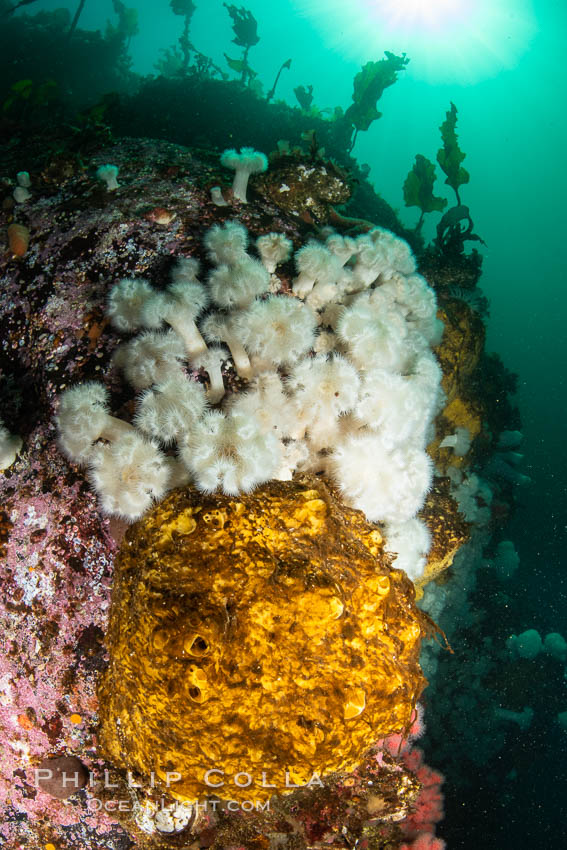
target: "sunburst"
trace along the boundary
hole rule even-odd
[[[535,35],[537,27],[530,0],[292,0],[298,11],[313,20],[328,45],[342,53],[344,57],[365,61],[379,58],[383,49],[399,53],[405,52],[412,60],[407,73],[414,77],[436,83],[448,82],[472,84],[516,66]]]

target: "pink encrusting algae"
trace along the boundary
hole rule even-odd
[[[103,662],[102,640],[108,610],[112,554],[116,546],[98,515],[92,494],[78,481],[69,482],[69,469],[53,443],[50,427],[39,426],[28,437],[25,456],[14,464],[3,482],[2,516],[9,533],[3,547],[3,590],[0,605],[0,804],[34,819],[42,817],[62,826],[77,822],[86,815],[82,805],[55,799],[36,787],[34,768],[43,758],[65,752],[77,755],[87,764],[94,757],[93,736],[96,717],[95,675]],[[0,828],[5,838],[9,838],[14,827],[22,828],[8,818]],[[90,817],[92,825],[109,829],[110,819]],[[72,723],[73,713],[81,716],[82,723]]]

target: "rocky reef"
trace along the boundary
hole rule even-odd
[[[358,838],[373,849],[408,846],[440,817],[440,778],[425,767],[411,740],[424,679],[417,664],[421,642],[435,627],[415,606],[413,583],[395,563],[381,527],[347,505],[323,474],[299,473],[292,481],[267,483],[251,493],[212,495],[188,488],[175,490],[132,526],[102,514],[79,464],[67,461],[58,448],[55,417],[61,392],[83,381],[105,381],[114,414],[129,422],[137,402],[112,358],[123,338],[107,320],[107,298],[117,279],[143,276],[162,293],[177,257],[193,257],[208,266],[202,235],[213,225],[237,218],[254,237],[277,231],[299,249],[311,238],[326,239],[309,217],[290,214],[252,179],[249,203],[214,204],[209,190],[223,180],[218,159],[163,142],[127,139],[96,153],[86,167],[74,162],[30,173],[30,199],[13,202],[15,174],[2,174],[1,228],[16,224],[27,230],[26,246],[7,241],[1,257],[0,344],[1,419],[23,441],[18,455],[0,476],[2,565],[0,707],[2,835],[8,848],[118,848],[134,846],[290,847],[351,846]],[[436,351],[444,373],[445,409],[441,406],[430,451],[440,468],[419,515],[433,539],[422,582],[446,571],[469,532],[444,473],[452,464],[466,469],[470,458],[440,445],[458,426],[480,435],[482,408],[474,402],[469,380],[483,348],[482,325],[466,309],[440,311],[448,334]],[[241,803],[251,797],[232,780],[242,771],[290,786],[267,811],[230,813],[225,792],[210,793],[211,810],[189,813],[174,809],[182,800],[208,798],[202,772],[213,767],[225,772],[231,799]],[[221,369],[227,395],[247,388],[227,351]],[[78,786],[65,787],[55,762],[62,758],[76,759]],[[278,268],[279,292],[291,293],[295,271],[290,260]],[[96,169],[111,162],[119,168],[116,189],[97,180]],[[337,222],[328,199],[320,196],[317,219]],[[187,378],[208,388],[206,371],[185,366]],[[422,822],[414,819],[425,788],[432,800]],[[268,792],[260,786],[254,796],[266,804]]]

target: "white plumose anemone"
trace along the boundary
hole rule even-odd
[[[154,294],[150,283],[144,279],[124,278],[111,289],[107,303],[107,314],[114,327],[121,332],[129,332],[138,330],[143,324],[143,309],[148,300]]]
[[[170,473],[166,459],[155,444],[135,432],[124,434],[110,444],[95,446],[89,460],[88,478],[98,495],[104,513],[116,514],[129,521],[133,521],[137,519],[150,508],[154,501],[163,498],[167,490]]]
[[[265,267],[269,274],[273,274],[279,264],[288,260],[291,255],[293,247],[292,241],[283,234],[277,233],[271,233],[259,237],[256,241],[256,245],[258,252]]]
[[[146,327],[160,329],[164,323],[169,325],[177,334],[183,342],[188,357],[198,356],[206,350],[206,344],[196,324],[197,318],[208,304],[209,296],[203,285],[197,280],[182,280],[171,284],[165,292],[154,292],[144,305],[142,312],[143,321]]]
[[[148,436],[164,443],[169,444],[189,433],[206,409],[207,404],[205,391],[201,384],[187,379],[183,374],[178,373],[142,393],[138,400],[134,424]]]
[[[341,264],[335,255],[323,245],[317,242],[310,242],[296,253],[295,258],[296,266],[299,273],[293,284],[293,291],[298,297],[303,298],[309,294],[316,283],[334,284],[338,279],[342,268]]]
[[[254,302],[249,309],[242,313],[236,320],[238,334],[246,350],[270,364],[276,365],[294,363],[312,348],[315,334],[316,320],[311,310],[302,302],[293,298],[272,295],[263,300]]]
[[[221,313],[211,313],[203,320],[202,329],[205,336],[209,341],[219,343],[223,342],[228,346],[237,371],[240,377],[247,379],[252,378],[252,370],[248,354],[242,342],[242,336],[237,323],[238,315],[229,315]]]
[[[408,327],[403,315],[399,310],[393,309],[385,312],[373,307],[367,295],[359,295],[353,304],[345,309],[338,322],[336,330],[341,341],[348,350],[349,357],[359,369],[368,371],[372,366],[378,366],[383,369],[394,372],[404,372],[408,362],[408,355],[406,342],[408,335]]]
[[[347,436],[336,448],[328,460],[328,469],[339,484],[341,490],[350,503],[362,510],[370,521],[403,522],[412,518],[422,507],[432,479],[432,461],[424,451],[410,447],[388,449],[379,435],[366,433]]]
[[[336,438],[339,417],[353,410],[357,401],[360,382],[358,373],[354,366],[341,356],[336,354],[330,357],[321,354],[311,358],[300,361],[291,372],[286,382],[286,386],[291,396],[296,422],[295,436],[308,433],[310,444],[318,450],[325,448],[332,449]]]
[[[204,243],[210,260],[217,265],[233,265],[244,258],[248,257],[246,250],[248,242],[248,234],[246,228],[237,221],[227,221],[222,225],[218,224],[211,227],[204,236]]]
[[[122,369],[128,381],[138,390],[145,389],[153,384],[160,383],[180,371],[180,365],[186,355],[182,341],[174,331],[170,330],[165,332],[145,331],[129,342],[119,346],[114,356],[114,364]]]
[[[222,165],[235,171],[232,188],[233,196],[243,203],[247,203],[247,190],[249,178],[253,174],[266,171],[268,164],[267,157],[262,153],[257,151],[250,147],[242,147],[239,153],[234,149],[226,149],[221,156],[221,163]]]
[[[231,495],[250,491],[260,483],[272,477],[280,463],[279,440],[274,434],[264,432],[260,424],[255,419],[237,412],[226,415],[219,411],[208,411],[192,430],[187,442],[181,446],[181,457],[191,472],[199,489],[209,492],[220,490]]]
[[[282,381],[278,373],[274,371],[266,371],[259,374],[252,382],[249,391],[233,397],[230,407],[231,413],[257,420],[259,427],[263,433],[276,434],[280,439],[290,436],[295,418],[289,396],[286,395]]]
[[[208,283],[212,300],[220,307],[228,310],[233,309],[244,308],[253,302],[256,297],[261,295],[268,291],[270,280],[269,273],[261,262],[246,255],[231,266],[227,265],[218,266],[209,276]]]
[[[126,422],[110,415],[108,411],[109,394],[105,387],[97,382],[87,382],[69,388],[61,395],[56,420],[59,431],[59,446],[63,453],[72,460],[81,464],[89,463],[95,442],[101,439],[112,442],[127,433],[135,433],[133,426]]]

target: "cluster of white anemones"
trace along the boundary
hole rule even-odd
[[[205,283],[199,279],[199,263],[193,258],[179,258],[166,291],[157,291],[144,279],[122,279],[111,289],[107,313],[114,327],[125,333],[139,332],[116,351],[115,362],[138,393],[133,425],[110,415],[105,387],[94,382],[76,386],[62,393],[57,419],[62,450],[73,460],[84,464],[104,510],[134,521],[170,488],[189,481],[202,491],[238,494],[271,479],[290,479],[296,471],[323,472],[338,484],[347,503],[363,511],[369,520],[385,523],[390,549],[398,553],[398,565],[416,578],[429,545],[427,529],[416,517],[431,483],[432,465],[425,449],[441,399],[440,368],[430,348],[439,341],[443,325],[437,320],[435,295],[418,273],[408,244],[380,227],[354,239],[331,233],[324,242],[310,241],[294,255],[297,271],[292,294],[282,293],[275,269],[291,256],[292,244],[285,236],[273,232],[256,240],[257,259],[248,254],[248,233],[241,223],[230,221],[212,227],[203,239],[212,266]],[[247,389],[228,393],[223,381],[222,366],[230,356]],[[187,376],[185,364],[208,373],[207,387]]]

